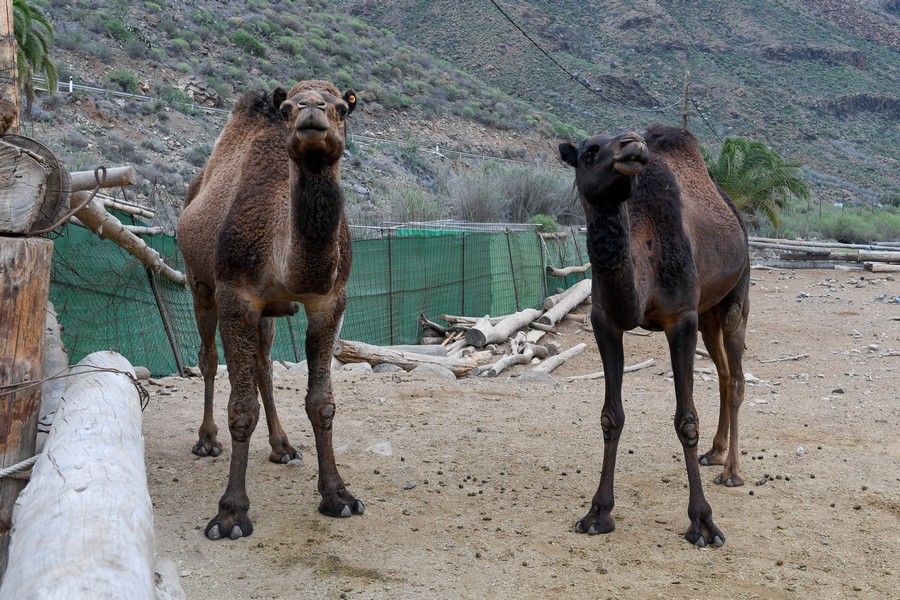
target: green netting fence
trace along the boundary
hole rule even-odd
[[[582,264],[587,261],[584,234],[573,228],[566,236],[545,240],[532,231],[474,232],[433,229],[390,229],[375,238],[354,240],[352,268],[342,337],[380,345],[416,343],[420,335],[418,318],[422,312],[435,319],[439,314],[501,315],[540,305],[544,297],[589,275],[579,273],[563,279],[544,275],[546,265],[562,267]],[[156,377],[177,372],[179,367],[196,365],[199,346],[190,291],[150,271],[119,247],[71,224],[56,238],[50,296],[63,328],[63,338],[73,362],[96,350],[113,349],[125,355],[133,364],[146,366]],[[271,355],[277,360],[300,361],[304,356],[306,320],[302,311],[295,316],[276,319],[276,335]],[[173,267],[183,271],[184,263],[174,237],[157,235],[143,238]],[[125,223],[131,217],[117,214]]]

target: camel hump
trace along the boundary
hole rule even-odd
[[[260,115],[273,122],[281,123],[282,119],[280,114],[274,103],[272,95],[268,91],[262,90],[254,90],[256,91],[245,92],[239,95],[235,102],[231,113],[235,116],[247,115],[248,116]]]
[[[671,152],[686,151],[700,155],[700,149],[699,142],[695,136],[685,129],[657,124],[652,124],[647,129],[644,135],[644,139],[651,151],[663,153]]]

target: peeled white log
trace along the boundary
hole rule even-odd
[[[550,309],[558,303],[565,295],[567,291],[562,291],[562,292],[548,296],[543,302],[542,307],[545,311]]]
[[[496,377],[510,366],[522,364],[528,364],[535,358],[545,358],[548,354],[547,348],[529,343],[524,349],[522,353],[513,353],[506,355],[493,364],[493,365],[481,374],[483,377]]]
[[[373,366],[384,363],[394,364],[408,371],[422,364],[429,364],[441,366],[451,370],[458,377],[464,376],[478,366],[476,361],[468,358],[456,358],[436,356],[399,351],[354,341],[338,340],[336,358],[345,363],[358,362],[367,362]]]
[[[402,352],[411,352],[419,354],[426,354],[436,356],[448,356],[447,348],[439,345],[394,345],[392,346],[386,346],[386,348]]]
[[[473,326],[483,319],[487,319],[492,324],[496,324],[510,316],[510,315],[495,317],[486,316],[482,317],[459,316],[453,315],[441,315],[440,318],[444,320],[454,327],[461,328],[468,328]]]
[[[900,265],[896,264],[890,264],[874,262],[865,262],[864,265],[865,269],[872,272],[900,272]]]
[[[900,243],[896,242],[874,242],[871,244],[850,244],[813,240],[796,240],[780,239],[751,236],[748,243],[752,246],[758,243],[764,243],[787,246],[805,248],[839,248],[869,250],[893,250],[900,251]]]
[[[573,266],[562,268],[558,268],[548,265],[546,268],[546,274],[549,276],[553,276],[562,278],[574,274],[584,273],[590,270],[591,266],[590,262],[589,262],[579,266]]]
[[[165,229],[160,226],[148,226],[124,225],[122,226],[128,231],[136,235],[159,235],[165,233]],[[86,225],[73,215],[69,220],[70,223],[79,227],[90,230],[91,228]]]
[[[558,322],[568,313],[591,295],[591,279],[586,279],[571,287],[564,293],[564,297],[554,306],[545,312],[537,321],[542,324],[549,325],[554,325]]]
[[[600,379],[605,377],[604,371],[600,371],[588,374],[576,376],[566,377],[565,380],[571,382],[571,381],[590,380]],[[623,369],[623,373],[633,372],[653,366],[656,362],[653,358],[634,365],[628,366]]]
[[[125,166],[121,167],[106,168],[106,177],[101,186],[103,188],[108,188],[129,186],[133,184],[137,181],[137,172],[133,166]],[[93,190],[97,185],[94,170],[70,173],[71,187],[71,192],[76,192]]]
[[[95,198],[75,214],[78,219],[99,236],[109,239],[131,254],[146,266],[161,274],[174,283],[179,284],[184,284],[186,279],[183,273],[172,268],[167,265],[157,251],[147,245],[145,241],[126,229],[124,225],[101,206]],[[78,206],[90,196],[85,192],[80,192],[72,195],[71,206]]]
[[[75,600],[105,598],[153,599],[154,595],[154,538],[152,505],[147,488],[139,395],[131,381],[121,373],[87,371],[84,367],[110,368],[133,374],[132,365],[119,354],[106,351],[88,355],[73,371],[85,373],[71,377],[44,449],[32,471],[31,481],[16,501],[8,567],[0,591],[0,600],[24,600],[54,598]]]
[[[488,320],[484,319],[474,326],[466,331],[465,335],[467,343],[477,348],[481,348],[490,343],[503,343],[519,330],[526,327],[541,315],[542,311],[535,309],[525,309],[507,317],[495,324],[491,324]]]
[[[549,373],[551,372],[568,360],[579,355],[585,351],[586,347],[586,343],[579,343],[579,344],[548,359],[535,367],[533,371],[538,372]]]
[[[157,213],[147,208],[120,201],[112,197],[103,194],[99,194],[95,197],[107,208],[111,208],[130,214],[148,219],[154,219]]]

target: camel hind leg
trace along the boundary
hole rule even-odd
[[[722,483],[727,486],[732,487],[743,485],[744,481],[739,472],[739,429],[738,425],[739,409],[744,399],[745,387],[745,381],[742,363],[745,344],[745,337],[749,311],[749,303],[746,298],[742,305],[742,313],[740,321],[733,331],[724,330],[723,335],[729,373],[728,386],[729,421],[729,430],[728,451],[722,474],[716,478],[716,483]]]
[[[194,308],[196,321],[200,338],[200,347],[198,355],[198,365],[204,380],[204,409],[202,422],[198,431],[198,440],[191,451],[198,456],[218,456],[222,451],[222,447],[217,438],[218,429],[214,421],[213,412],[214,388],[218,365],[218,355],[216,345],[216,331],[218,319],[218,310],[214,301],[206,301],[202,298],[194,298]]]
[[[256,358],[256,368],[255,375],[257,387],[261,396],[269,432],[269,440],[272,450],[269,456],[269,461],[285,464],[291,460],[301,458],[300,453],[291,446],[281,424],[275,408],[272,378],[271,349],[274,338],[275,327],[273,319],[269,317],[261,317],[259,323],[259,347]]]
[[[726,458],[730,420],[730,404],[728,399],[729,379],[729,368],[723,340],[722,314],[719,307],[715,307],[699,316],[699,328],[705,345],[712,361],[716,366],[719,383],[720,409],[718,425],[711,449],[699,457],[699,463],[704,466],[723,465]]]

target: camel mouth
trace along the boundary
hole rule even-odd
[[[312,124],[308,124],[310,125],[305,125],[298,128],[298,132],[325,132],[328,130],[327,126]]]
[[[620,173],[627,176],[632,176],[641,172],[646,167],[646,160],[634,158],[623,160],[616,160],[613,165],[614,169]]]

